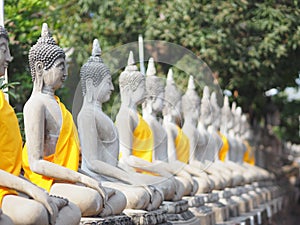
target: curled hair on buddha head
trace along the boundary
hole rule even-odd
[[[4,37],[7,41],[9,41],[8,34],[6,30],[3,26],[0,25],[0,37]]]
[[[147,69],[146,74],[146,88],[147,98],[150,98],[157,97],[159,94],[164,92],[164,84],[162,80],[162,78],[156,76],[156,71],[154,63],[154,59],[151,57],[149,60]]]
[[[171,68],[170,68],[168,72],[166,84],[165,89],[165,102],[174,106],[181,100],[181,95],[182,95],[179,89],[177,88],[173,78],[173,72]]]
[[[53,65],[55,61],[59,58],[65,58],[65,53],[56,43],[49,31],[47,23],[43,23],[42,28],[41,36],[38,40],[36,44],[31,47],[29,53],[29,65],[31,70],[32,80],[34,81],[36,77],[35,62],[39,62],[43,63],[44,67],[45,70],[49,70]]]
[[[125,69],[120,75],[119,79],[119,83],[120,89],[121,91],[128,87],[129,88],[133,91],[135,91],[139,85],[141,81],[145,80],[145,78],[143,74],[139,71],[136,65],[134,65],[135,63],[133,56],[133,52],[131,51],[130,51],[127,65]]]
[[[80,74],[82,89],[83,96],[85,96],[86,92],[86,83],[87,79],[92,79],[92,80],[94,87],[97,87],[102,81],[106,76],[111,76],[110,71],[107,66],[103,63],[103,61],[101,57],[101,50],[98,39],[94,39],[93,44],[92,54],[89,58],[87,62],[81,67]]]
[[[182,97],[182,107],[183,113],[191,111],[195,106],[200,106],[200,98],[195,90],[195,87],[193,75],[189,77],[188,87],[186,92]]]

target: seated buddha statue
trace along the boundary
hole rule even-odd
[[[110,72],[106,65],[102,62],[100,45],[96,38],[93,43],[93,48],[92,55],[86,63],[82,67],[80,71],[81,82],[84,99],[82,107],[78,115],[77,121],[80,140],[81,145],[82,161],[81,169],[89,175],[102,183],[104,187],[108,187],[117,189],[115,198],[118,203],[115,207],[124,207],[132,209],[143,209],[150,210],[157,209],[160,205],[163,199],[157,191],[157,190],[142,184],[135,176],[135,172],[126,171],[118,167],[119,147],[119,139],[117,129],[112,121],[102,110],[102,105],[109,100],[111,94],[114,89]],[[126,196],[124,200],[123,195]]]
[[[182,193],[176,191],[176,186],[177,182],[174,178],[172,173],[168,172],[164,167],[157,163],[153,162],[153,148],[154,142],[153,137],[153,133],[147,122],[143,118],[138,111],[138,106],[143,103],[145,96],[145,77],[142,73],[138,71],[137,67],[134,63],[133,53],[130,52],[128,60],[128,64],[124,71],[120,74],[119,81],[121,100],[121,105],[116,118],[116,126],[118,130],[120,139],[119,149],[120,153],[120,158],[119,163],[120,167],[127,171],[139,172],[138,176],[141,182],[145,184],[150,184],[158,188],[162,191],[165,200],[178,200],[182,197]]]
[[[205,86],[203,90],[203,95],[201,99],[200,115],[199,116],[197,128],[199,133],[199,141],[200,143],[198,148],[195,148],[196,152],[192,162],[191,163],[199,166],[209,173],[209,176],[213,181],[217,190],[225,188],[228,182],[226,177],[224,173],[229,172],[226,170],[222,171],[215,162],[218,158],[218,153],[219,149],[222,145],[220,144],[219,139],[217,139],[218,143],[213,139],[217,136],[211,134],[212,128],[208,129],[212,124],[216,118],[215,117],[213,106],[211,104],[211,99],[210,92],[208,86]]]
[[[181,108],[182,104],[181,97],[181,93],[177,87],[173,78],[173,73],[172,69],[169,69],[165,89],[165,102],[163,110],[163,126],[166,131],[167,135],[167,146],[168,160],[169,164],[175,167],[175,172],[178,173],[177,179],[181,180],[185,185],[186,189],[185,195],[194,195],[197,191],[199,186],[197,182],[193,179],[192,175],[201,176],[203,175],[203,171],[198,170],[194,168],[189,165],[190,149],[190,144],[189,139],[178,124],[176,122],[177,119],[180,119],[181,115]]]
[[[33,90],[31,95],[24,107],[24,123],[25,127],[26,143],[23,149],[22,162],[25,177],[38,186],[46,190],[51,194],[67,198],[71,202],[72,202],[80,208],[82,216],[94,216],[98,215],[105,216],[121,212],[113,211],[109,206],[113,204],[115,193],[113,189],[107,190],[97,180],[78,172],[80,147],[79,142],[78,133],[71,114],[60,100],[55,94],[56,90],[61,87],[66,78],[65,59],[65,53],[56,43],[49,32],[47,24],[43,23],[41,36],[36,44],[31,47],[29,53],[29,62],[33,83]]]
[[[164,98],[165,94],[164,91],[165,87],[162,78],[156,76],[156,71],[153,58],[149,59],[148,67],[146,73],[146,95],[145,100],[143,103],[143,117],[150,127],[152,131],[154,138],[153,161],[157,164],[161,166],[175,177],[177,185],[177,193],[183,191],[183,195],[189,195],[191,187],[190,184],[194,182],[190,176],[185,170],[186,169],[179,170],[179,167],[187,166],[177,161],[170,162],[168,156],[168,139],[167,132],[162,125],[161,117],[160,119],[157,118],[157,114],[162,112],[164,105]],[[181,177],[190,177],[190,181],[182,180]]]
[[[22,152],[22,141],[17,118],[13,109],[5,99],[2,90],[0,90],[0,171],[0,225],[9,225],[13,224],[26,225],[31,224],[36,225],[61,224],[71,224],[75,225],[79,223],[81,215],[78,207],[64,199],[51,196],[44,190],[38,187],[29,181],[20,177]],[[4,75],[8,64],[12,59],[8,45],[8,35],[4,27],[0,26],[0,78]]]

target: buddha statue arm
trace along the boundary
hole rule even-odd
[[[157,173],[163,176],[168,175],[166,176],[170,175],[170,174],[160,169],[147,161],[132,155],[132,150],[131,152],[132,147],[133,133],[136,126],[134,118],[135,117],[137,116],[136,113],[132,113],[131,111],[125,110],[121,108],[116,121],[116,125],[118,129],[120,140],[120,151],[122,155],[120,162],[126,166],[137,168],[147,171]]]
[[[105,192],[103,188],[99,182],[89,177],[67,168],[48,161],[44,160],[44,153],[45,123],[45,108],[38,104],[34,104],[30,105],[26,104],[24,108],[24,122],[25,126],[26,142],[28,154],[28,159],[29,165],[31,170],[36,173],[44,176],[53,178],[57,180],[67,181],[76,183],[77,182],[81,183],[87,186],[96,190],[103,198],[105,204],[108,197]]]
[[[171,127],[170,126],[166,126],[166,130],[168,141],[168,161],[171,162],[177,160],[175,144],[175,136],[173,131]]]
[[[7,172],[2,170],[0,170],[0,186],[6,187],[20,192],[24,193],[35,200],[43,204],[46,209],[47,209],[49,213],[51,218],[50,219],[51,221],[55,221],[58,213],[58,209],[56,205],[52,200],[46,191],[30,182],[25,179],[23,179]]]

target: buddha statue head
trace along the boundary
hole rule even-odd
[[[203,93],[203,95],[201,99],[200,116],[200,120],[206,128],[207,127],[212,124],[212,107],[210,101],[210,92],[208,86],[204,86]]]
[[[233,114],[234,118],[234,129],[233,127],[235,134],[240,135],[241,127],[241,121],[242,111],[241,107],[237,106],[239,107],[236,107]]]
[[[212,125],[213,125],[215,129],[219,130],[220,129],[221,115],[220,117],[221,113],[221,110],[218,104],[217,99],[216,92],[213,91],[211,94],[210,101],[212,111],[211,116],[212,114]]]
[[[45,22],[42,27],[41,37],[38,39],[37,43],[30,48],[29,55],[29,64],[31,71],[32,79],[34,83],[34,91],[41,91],[43,87],[55,90],[61,87],[66,78],[65,59],[65,54],[63,50],[56,43],[49,31],[48,27]]]
[[[111,78],[110,70],[108,68],[103,62],[101,55],[101,49],[99,44],[98,39],[94,39],[93,44],[92,54],[89,58],[87,62],[81,67],[80,74],[82,89],[82,93],[89,103],[95,101],[101,103],[107,102],[110,98],[111,92],[114,90]]]
[[[128,106],[141,104],[144,100],[146,90],[145,89],[145,77],[138,69],[136,65],[134,65],[135,62],[133,57],[133,53],[134,52],[130,51],[127,65],[125,69],[120,75],[119,79],[119,83],[121,99],[122,104],[126,104]]]
[[[146,99],[144,103],[143,107],[146,108],[152,112],[157,113],[162,111],[164,104],[164,84],[162,80],[162,78],[156,76],[156,71],[153,58],[150,58],[148,63],[148,67],[146,73]]]
[[[171,68],[170,68],[168,72],[166,84],[165,89],[165,102],[163,112],[164,116],[167,115],[169,115],[176,119],[180,118],[181,114],[181,110],[182,103],[181,99],[182,95],[180,91],[176,86],[175,82],[173,78],[173,72]]]
[[[8,66],[8,63],[11,62],[12,58],[10,54],[10,51],[8,45],[9,40],[8,35],[6,29],[2,26],[0,24],[0,77],[4,76],[5,72],[5,70]]]
[[[221,132],[226,133],[228,132],[228,130],[232,129],[233,125],[233,119],[232,114],[229,103],[229,99],[228,96],[224,96],[223,106],[221,110],[221,119],[220,126]]]
[[[195,90],[195,87],[194,80],[193,76],[190,76],[189,79],[188,86],[186,92],[182,97],[182,108],[183,114],[185,119],[191,119],[194,125],[196,126],[199,117],[200,109],[200,98]]]

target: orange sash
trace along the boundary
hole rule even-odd
[[[132,155],[136,156],[149,162],[152,162],[153,147],[154,143],[154,139],[151,128],[149,126],[145,120],[144,120],[140,114],[138,114],[139,122],[133,133],[134,139],[133,137],[132,151]]]
[[[243,161],[252,165],[255,165],[255,157],[254,152],[248,141],[245,140],[243,143],[245,144],[246,148],[246,152],[244,154]]]
[[[177,160],[181,161],[182,162],[187,163],[189,162],[190,146],[189,140],[187,136],[183,133],[182,129],[178,126],[177,125],[177,129],[178,131],[177,136],[175,140],[175,144]]]
[[[219,151],[219,159],[224,162],[226,158],[227,154],[229,150],[229,144],[228,140],[222,133],[218,131],[218,133],[222,140],[223,144],[220,150]]]
[[[22,145],[22,138],[20,133],[19,126],[17,118],[13,109],[5,99],[3,92],[0,89],[0,155],[1,153],[0,162],[0,169],[10,173],[14,175],[19,176],[21,167]],[[18,194],[13,190],[6,188],[0,186],[0,208],[1,206],[3,197],[8,194]]]
[[[62,104],[57,96],[56,99],[60,107],[62,114],[62,125],[59,137],[56,145],[56,149],[54,154],[45,157],[43,159],[68,168],[72,170],[77,171],[78,170],[80,149],[78,135],[76,127],[73,121],[72,115],[66,108],[63,103]],[[54,181],[54,178],[46,177],[42,175],[35,173],[31,171],[29,166],[28,157],[27,146],[25,145],[23,149],[22,160],[22,165],[25,172],[25,177],[37,185],[43,188],[48,191],[49,191]]]

